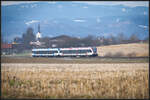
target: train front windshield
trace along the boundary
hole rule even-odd
[[[95,46],[93,49],[94,54],[95,53],[97,53],[97,48]]]

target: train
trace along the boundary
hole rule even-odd
[[[95,47],[75,47],[73,48],[38,48],[32,49],[32,57],[93,57],[98,56],[97,52],[97,48]]]

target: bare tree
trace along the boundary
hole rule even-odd
[[[148,36],[144,38],[144,42],[149,43],[149,36]]]
[[[111,34],[108,39],[110,45],[111,44],[117,44],[117,39],[114,35],[113,37],[113,34]]]
[[[118,44],[123,43],[124,43],[125,39],[126,41],[124,34],[123,33],[119,33],[117,37],[117,42]]]
[[[31,49],[32,47],[30,44],[31,41],[35,41],[35,39],[36,39],[34,34],[33,33],[33,29],[30,27],[29,27],[26,32],[26,33],[23,34],[22,37],[24,45],[26,49]]]
[[[131,43],[138,42],[139,42],[140,39],[138,38],[136,34],[132,34],[129,39],[129,40]]]

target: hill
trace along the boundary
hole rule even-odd
[[[116,55],[114,54],[120,53],[125,56],[127,56],[131,54],[135,54],[133,55],[137,57],[149,56],[149,44],[147,43],[132,43],[130,44],[124,44],[116,45],[102,46],[97,47],[98,51],[98,55],[101,56],[112,55]]]
[[[72,37],[65,35],[59,35],[61,36],[57,36],[50,39],[53,40],[58,40],[56,41],[60,40],[64,40],[63,41],[70,39],[74,39]]]
[[[48,36],[53,37],[61,35],[65,33],[65,35],[80,37],[86,37],[87,35],[102,36],[109,36],[110,34],[117,35],[122,32],[126,37],[130,36],[135,33],[140,39],[142,39],[149,36],[148,35],[149,31],[148,30],[149,24],[148,7],[141,6],[133,7],[127,7],[123,5],[115,5],[111,6],[103,5],[93,5],[88,3],[64,2],[49,3],[47,2],[37,2],[33,3],[28,3],[20,4],[16,5],[2,6],[2,24],[1,22],[2,28],[2,32],[1,32],[4,39],[10,42],[14,37],[19,36],[20,36],[25,32],[28,27],[32,27],[34,29],[34,33],[37,33],[38,23],[40,23],[42,36]]]

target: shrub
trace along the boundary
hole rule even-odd
[[[105,54],[104,57],[112,57],[112,53],[110,52],[109,52]]]
[[[123,57],[125,55],[121,52],[118,52],[114,54],[113,57]]]
[[[128,57],[136,57],[136,53],[134,52],[127,54]]]
[[[114,54],[111,53],[111,52],[107,52],[109,53],[106,53],[104,57],[123,57],[125,55],[121,52],[118,52]]]

